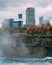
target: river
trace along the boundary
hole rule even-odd
[[[52,65],[52,60],[48,60],[38,59],[30,58],[32,59],[22,58],[15,58],[17,59],[13,58],[15,59],[0,59],[0,65]]]

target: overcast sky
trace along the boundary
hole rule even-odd
[[[18,18],[17,14],[20,13],[24,14],[23,15],[23,20],[25,24],[26,19],[25,21],[26,8],[29,7],[34,7],[35,9],[35,14],[36,24],[39,24],[39,20],[38,22],[40,16],[42,16],[43,15],[45,19],[49,19],[52,24],[51,20],[52,22],[52,0],[0,0],[0,27],[4,19],[13,18],[16,20],[18,19]]]

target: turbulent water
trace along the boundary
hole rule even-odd
[[[52,60],[48,60],[38,59],[32,59],[34,58],[30,59],[20,58],[16,59],[18,58],[14,59],[16,58],[12,59],[0,59],[0,65],[52,65]]]

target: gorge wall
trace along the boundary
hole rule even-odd
[[[50,36],[46,37],[48,36],[43,37],[45,36],[27,36],[20,34],[15,33],[15,34],[8,32],[0,32],[0,48],[2,52],[2,56],[4,57],[11,58],[43,58],[47,56],[52,56],[52,49],[51,51],[52,47],[52,37]],[[16,34],[18,35],[15,35]]]

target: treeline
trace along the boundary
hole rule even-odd
[[[27,27],[27,32],[28,34],[32,34],[35,35],[33,34],[42,35],[52,35],[52,26],[50,24],[46,24],[46,25],[39,26]]]
[[[26,27],[18,27],[6,28],[0,28],[0,30],[4,30],[5,32],[5,30],[14,31],[24,32],[28,34],[30,34],[37,35],[35,34],[40,35],[52,35],[52,24],[51,26],[48,22],[46,25],[39,26],[35,26],[29,27],[30,26]]]

